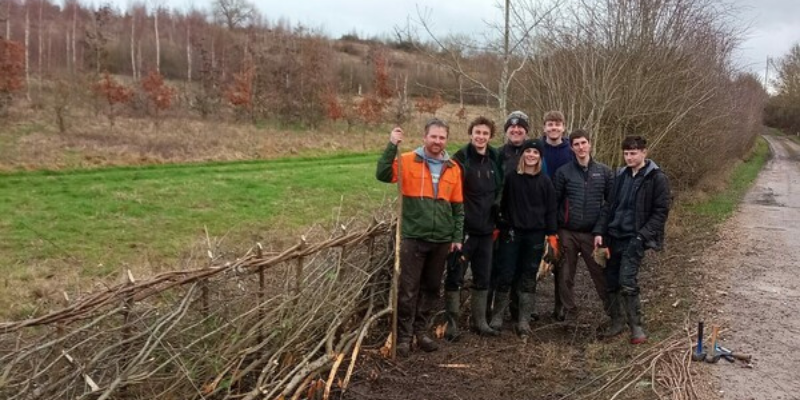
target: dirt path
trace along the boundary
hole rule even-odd
[[[724,288],[715,292],[723,297],[718,311],[728,330],[723,337],[725,346],[754,355],[753,368],[743,368],[723,362],[710,368],[719,379],[721,398],[734,400],[783,399],[800,399],[800,358],[792,353],[800,347],[800,222],[800,145],[783,137],[767,137],[774,156],[762,172],[739,210],[723,228],[720,241],[707,252],[704,264],[706,270],[721,271]]]

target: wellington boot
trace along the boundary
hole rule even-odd
[[[641,344],[647,342],[647,337],[641,323],[641,309],[639,295],[624,296],[625,306],[628,322],[630,329],[630,344]]]
[[[503,292],[495,291],[494,308],[493,306],[491,322],[488,324],[491,328],[498,331],[502,329],[504,315],[509,305],[510,301],[509,292]]]
[[[534,293],[522,292],[518,294],[519,304],[519,315],[515,327],[516,333],[522,338],[528,338],[532,333],[530,326],[530,316],[535,306],[535,302]]]
[[[498,336],[500,332],[490,327],[487,321],[486,313],[488,292],[487,290],[477,290],[473,289],[471,295],[471,313],[473,321],[473,327],[476,332],[482,336]]]
[[[606,311],[611,319],[610,325],[600,333],[600,336],[604,338],[608,338],[616,336],[625,331],[626,325],[625,313],[624,308],[622,295],[618,292],[610,294],[608,302],[606,306]]]
[[[446,312],[447,326],[445,332],[445,339],[452,342],[460,339],[460,331],[458,327],[458,323],[461,315],[460,310],[461,306],[460,301],[460,291],[449,291],[445,293],[446,307]]]
[[[422,333],[423,334],[417,334],[417,346],[425,352],[433,352],[438,350],[438,346],[436,342],[426,334]]]

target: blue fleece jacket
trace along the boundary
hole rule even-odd
[[[570,148],[568,139],[564,138],[559,146],[553,146],[548,143],[545,136],[541,138],[544,143],[544,153],[543,157],[545,161],[547,175],[553,180],[557,170],[564,165],[574,160],[574,154]]]

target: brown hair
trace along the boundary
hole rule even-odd
[[[622,143],[622,150],[643,150],[647,149],[647,141],[641,136],[627,136]]]
[[[546,123],[550,121],[560,122],[564,123],[565,122],[565,118],[563,113],[559,111],[549,111],[544,114],[543,122]]]
[[[489,127],[490,133],[490,138],[494,137],[496,127],[495,126],[494,122],[490,119],[483,116],[479,116],[472,121],[469,125],[467,132],[471,137],[473,127],[480,125],[485,125]]]
[[[444,121],[438,118],[433,118],[429,120],[428,120],[425,126],[424,131],[424,135],[425,137],[429,133],[429,129],[434,126],[444,128],[447,134],[448,137],[449,135],[449,125]]]
[[[579,138],[585,138],[588,140],[587,141],[591,142],[589,135],[587,131],[582,129],[577,129],[570,133],[569,137],[570,147],[573,143],[573,141]]]

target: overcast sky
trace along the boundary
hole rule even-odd
[[[280,17],[295,23],[321,28],[333,38],[354,31],[363,36],[390,34],[395,25],[404,25],[408,15],[416,18],[417,8],[428,11],[432,21],[438,30],[465,33],[486,30],[486,21],[499,22],[502,15],[497,7],[497,0],[404,0],[382,1],[350,0],[319,0],[271,1],[256,2],[264,14],[273,21]],[[787,53],[791,46],[800,40],[800,0],[732,0],[733,4],[741,10],[735,17],[739,26],[749,28],[735,60],[741,68],[758,73],[763,76],[767,56],[778,58]]]
[[[497,6],[497,0],[394,0],[390,1],[372,0],[253,0],[264,16],[273,23],[281,18],[295,24],[299,23],[314,28],[320,28],[331,37],[337,38],[346,33],[355,32],[362,36],[384,36],[392,33],[394,26],[404,26],[408,17],[416,18],[418,8],[427,12],[439,34],[452,32],[461,33],[484,32],[487,28],[486,22],[500,22],[502,15]],[[800,0],[728,0],[741,10],[735,17],[738,26],[749,28],[734,61],[743,69],[757,73],[763,78],[767,56],[778,58],[787,53],[791,46],[800,40]],[[176,3],[188,1],[200,7],[208,7],[212,0],[165,0],[173,7],[182,8]]]

